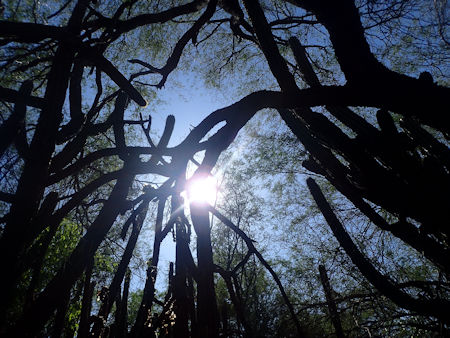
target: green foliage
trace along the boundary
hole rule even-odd
[[[128,326],[131,327],[135,322],[139,307],[140,306],[143,294],[143,290],[135,290],[137,291],[130,292],[128,302]]]
[[[82,227],[78,224],[66,218],[60,225],[50,244],[44,260],[44,265],[42,269],[41,286],[46,285],[53,275],[66,261],[68,257],[76,246],[82,233]],[[43,236],[45,236],[44,232]]]
[[[78,302],[70,302],[66,317],[66,324],[65,331],[67,332],[67,336],[70,336],[70,333],[74,333],[78,331],[81,311],[81,301],[76,301]]]

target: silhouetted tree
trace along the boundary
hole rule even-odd
[[[0,131],[1,176],[0,181],[1,218],[0,261],[2,302],[0,308],[0,333],[6,336],[73,335],[74,329],[65,328],[67,314],[75,304],[81,308],[79,335],[122,335],[129,329],[130,336],[216,337],[229,334],[228,309],[216,301],[216,273],[222,276],[240,322],[251,336],[233,268],[215,265],[211,235],[211,214],[245,243],[248,252],[241,265],[253,255],[273,278],[293,324],[292,335],[308,335],[308,321],[301,320],[283,281],[244,230],[213,206],[182,199],[188,182],[212,174],[220,156],[259,110],[274,109],[302,146],[303,166],[311,173],[327,180],[344,198],[381,231],[387,232],[426,258],[439,274],[439,279],[403,285],[380,272],[353,241],[314,180],[307,179],[308,187],[337,241],[367,281],[399,307],[412,314],[434,319],[444,333],[449,324],[448,278],[450,271],[449,220],[450,152],[447,146],[450,129],[447,119],[449,88],[437,84],[426,68],[416,78],[396,70],[397,61],[392,57],[392,68],[369,36],[373,34],[385,42],[384,29],[390,29],[397,34],[388,44],[402,46],[398,27],[417,28],[408,24],[408,15],[426,15],[426,6],[418,2],[302,0],[274,1],[245,0],[241,1],[196,0],[188,2],[78,0],[45,7],[36,2],[6,2],[1,8],[0,32],[2,85],[0,89],[2,112]],[[155,91],[164,87],[178,68],[208,74],[222,68],[245,84],[244,67],[255,69],[248,76],[259,76],[259,82],[246,87],[243,97],[205,117],[177,146],[169,146],[176,121],[169,115],[159,142],[154,142],[150,120],[130,113],[133,107],[142,112]],[[152,257],[148,262],[143,294],[135,322],[126,329],[126,308],[130,278],[126,273],[146,220],[155,224]],[[97,315],[92,313],[94,259],[110,240],[128,239],[110,270],[109,283],[102,282]],[[155,290],[162,240],[171,232],[176,242],[175,264],[169,273],[167,293],[163,300],[158,299]],[[437,20],[432,40],[437,44],[428,50],[449,50],[440,8],[436,5]],[[326,275],[321,271],[332,322],[338,336],[344,335]],[[210,61],[212,67],[186,65],[197,57],[203,62]],[[78,229],[78,234],[66,239],[66,224]],[[58,245],[66,250],[62,256],[51,249]],[[194,255],[190,248],[192,238],[196,239]],[[116,303],[116,317],[108,316]],[[58,262],[49,270],[50,257]],[[241,72],[231,73],[236,63]],[[155,84],[139,81],[144,76]],[[146,141],[137,145],[138,137]]]

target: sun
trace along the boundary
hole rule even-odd
[[[186,189],[186,193],[187,197],[190,202],[205,203],[214,204],[216,200],[217,196],[218,188],[218,183],[216,178],[211,175],[193,178],[187,182]]]

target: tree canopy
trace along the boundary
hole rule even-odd
[[[450,227],[450,187],[449,62],[448,9],[446,1],[396,0],[172,0],[84,0],[52,1],[0,1],[0,225],[1,286],[0,329],[1,336],[202,337],[383,336],[448,335],[450,323]],[[164,100],[177,101],[200,96],[203,89],[222,95],[227,103],[211,112],[182,138],[174,130],[177,123],[197,120],[199,114],[174,111],[160,127],[157,121]],[[166,264],[162,258],[170,248],[173,262]],[[161,94],[167,88],[174,88],[168,98]]]

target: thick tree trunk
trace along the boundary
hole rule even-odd
[[[173,293],[175,301],[175,308],[174,310],[176,318],[174,329],[174,333],[175,337],[189,337],[190,335],[188,320],[189,320],[189,308],[187,280],[188,276],[188,270],[186,252],[186,246],[189,250],[188,246],[186,228],[182,218],[183,214],[183,206],[179,196],[173,194],[172,199],[172,217],[175,219],[176,249],[175,272],[173,288]]]
[[[210,230],[209,213],[206,207],[193,202],[191,205],[191,216],[194,228],[197,235],[197,247],[198,273],[197,289],[198,319],[198,329],[199,336],[208,337],[218,337],[219,321],[215,291],[213,274],[214,270]]]
[[[188,288],[187,292],[188,298],[189,313],[190,325],[191,337],[198,337],[198,333],[197,314],[196,309],[194,283],[193,279],[191,275],[188,275],[187,284],[187,288]]]

